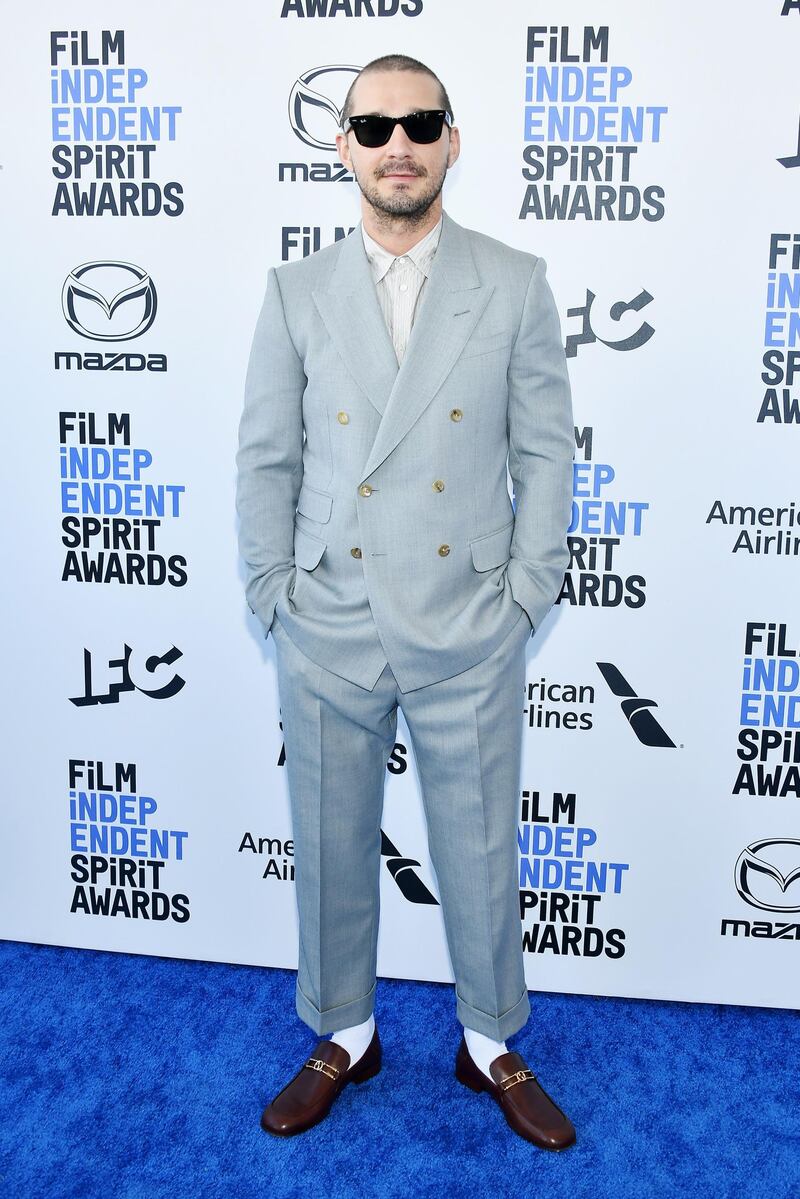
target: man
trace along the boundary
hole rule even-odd
[[[489,1091],[515,1132],[541,1147],[560,1150],[575,1141],[575,1128],[504,1039],[523,1027],[530,1012],[520,929],[516,839],[526,642],[558,594],[566,565],[574,438],[569,384],[557,310],[545,276],[545,261],[458,225],[442,209],[441,186],[461,147],[449,99],[438,77],[415,59],[391,54],[363,67],[346,96],[337,148],[361,190],[361,225],[347,238],[297,262],[270,269],[248,368],[238,456],[237,507],[249,605],[274,638],[294,837],[299,936],[296,1012],[318,1035],[329,1034],[262,1114],[262,1128],[280,1136],[302,1132],[326,1116],[343,1086],[372,1077],[381,1067],[381,1047],[374,1019],[383,788],[400,705],[407,720],[416,760],[464,1034],[456,1055],[455,1076],[474,1091]],[[513,479],[516,507],[509,500],[506,466]]]

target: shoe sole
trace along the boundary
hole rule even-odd
[[[511,1125],[500,1100],[490,1089],[488,1085],[484,1085],[478,1080],[469,1075],[462,1073],[457,1065],[455,1071],[455,1079],[475,1093],[487,1092],[500,1109],[506,1122],[514,1133],[537,1147],[550,1152],[563,1152],[577,1144],[575,1140],[564,1146],[556,1146],[544,1145],[525,1136]]]

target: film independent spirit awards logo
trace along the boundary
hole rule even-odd
[[[66,278],[62,290],[62,310],[67,323],[74,332],[93,341],[110,342],[129,341],[142,335],[152,326],[157,310],[157,296],[155,286],[147,271],[135,264],[112,260],[100,260],[82,264],[74,268]]]

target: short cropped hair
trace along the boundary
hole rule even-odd
[[[452,106],[447,92],[438,76],[427,66],[414,58],[401,54],[390,54],[375,59],[365,65],[353,81],[346,95],[341,115],[341,121],[342,125],[353,112],[352,97],[355,85],[364,74],[385,71],[408,71],[427,75],[437,82],[440,93],[439,106],[453,116]]]

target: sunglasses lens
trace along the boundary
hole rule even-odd
[[[363,146],[375,148],[383,145],[388,142],[394,127],[394,123],[390,118],[376,115],[362,117],[352,126],[357,140]]]
[[[444,120],[444,116],[437,112],[420,112],[409,115],[403,122],[405,130],[412,141],[422,144],[428,144],[438,140],[441,134]]]

